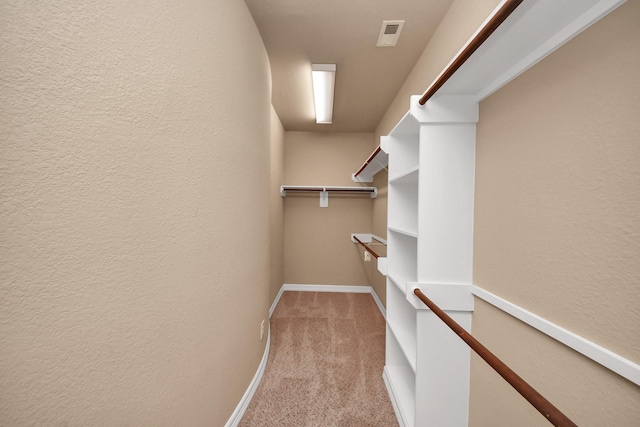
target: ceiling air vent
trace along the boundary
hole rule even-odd
[[[390,20],[388,21],[383,21],[378,40],[377,45],[379,47],[388,47],[395,46],[402,30],[405,20]]]

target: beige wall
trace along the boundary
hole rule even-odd
[[[481,104],[477,146],[474,283],[637,363],[640,363],[640,289],[638,285],[640,245],[640,196],[639,141],[640,129],[640,84],[637,73],[640,68],[640,2],[628,2]],[[480,304],[474,315],[474,329],[479,338],[495,343],[498,352],[581,426],[640,426],[640,388],[522,325],[506,318],[494,308]],[[472,383],[472,425],[510,425],[530,418],[524,409],[509,406],[504,416],[490,415],[499,402],[504,402],[511,391],[492,385],[476,366]]]
[[[284,182],[284,128],[273,106],[271,112],[271,139],[270,188],[269,192],[270,198],[270,247],[271,267],[269,301],[272,304],[284,282],[284,201],[280,194],[280,187]]]
[[[244,2],[230,1],[150,4],[124,1],[44,2],[9,1],[0,4],[0,141],[0,293],[0,425],[160,425],[221,426],[227,421],[256,371],[266,343],[258,341],[260,320],[266,319],[269,302],[269,159],[270,95],[269,63],[259,35]]]
[[[290,284],[314,284],[370,286],[367,274],[368,265],[363,262],[360,248],[350,241],[350,234],[355,232],[370,233],[372,228],[372,199],[367,195],[347,195],[329,194],[329,208],[319,208],[319,194],[307,194],[287,195],[284,201],[284,214],[285,218],[284,235],[285,258],[284,281]],[[285,132],[284,179],[286,185],[358,185],[351,180],[351,176],[371,153],[374,147],[373,135],[369,133],[343,133]]]

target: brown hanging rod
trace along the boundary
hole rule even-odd
[[[366,251],[367,251],[376,258],[376,259],[380,257],[377,253],[370,248],[357,237],[353,235],[353,239],[355,239],[357,243],[358,243],[364,247]]]
[[[503,362],[463,328],[427,297],[420,289],[416,288],[413,293],[421,300],[446,324],[500,375],[513,387],[552,424],[558,427],[576,427],[578,426],[512,370]]]
[[[508,17],[524,0],[507,0],[499,10],[478,33],[447,68],[431,85],[420,99],[418,104],[423,105],[452,77],[452,76]]]
[[[358,176],[381,150],[381,148],[379,145],[374,151],[367,159],[357,172],[353,175],[355,176]]]

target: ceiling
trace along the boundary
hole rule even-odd
[[[357,132],[373,132],[422,52],[453,0],[245,0],[252,14],[264,41],[271,65],[273,86],[272,101],[286,131]],[[333,63],[337,64],[333,123],[328,125],[315,124],[311,78],[311,63]],[[396,47],[375,47],[383,20],[406,20]]]

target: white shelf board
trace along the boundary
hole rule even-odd
[[[387,322],[391,331],[398,342],[400,350],[406,359],[415,376],[416,368],[416,360],[417,344],[416,337],[412,335],[405,330],[403,330],[397,322],[392,321],[387,318]]]
[[[352,180],[355,182],[367,182],[365,183],[373,182],[374,175],[383,169],[388,166],[388,154],[380,144],[374,151],[365,162],[360,172],[356,175],[357,172],[352,174]]]
[[[377,260],[377,269],[382,275],[386,276],[387,274],[388,268],[387,257],[384,257],[380,256]]]
[[[410,185],[417,184],[419,175],[419,166],[415,166],[415,167],[389,178],[389,184]]]
[[[393,226],[388,226],[388,230],[396,233],[404,235],[410,237],[415,238],[419,237],[417,231],[408,230]]]
[[[393,274],[388,271],[387,272],[387,276],[391,281],[402,293],[406,295],[406,284],[411,281],[406,277],[397,274]]]
[[[389,136],[412,136],[419,137],[419,129],[420,127],[418,122],[409,111],[403,117],[390,132]]]
[[[625,1],[623,0],[537,0],[523,2],[474,53],[439,90],[436,95],[464,95],[471,96],[478,102],[485,98],[538,62]]]
[[[390,366],[386,365],[384,371],[389,387],[400,413],[404,426],[411,427],[415,426],[415,409],[416,405],[415,398],[415,391],[411,389],[411,381],[406,377],[411,374],[410,369],[396,366]]]

